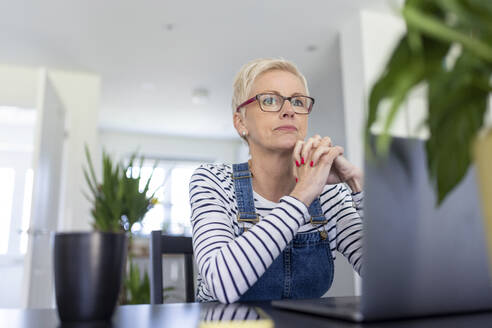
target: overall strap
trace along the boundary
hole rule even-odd
[[[259,217],[256,211],[253,194],[252,181],[252,175],[249,169],[248,161],[247,163],[233,164],[232,178],[234,183],[238,212],[237,216],[238,222],[248,222],[255,223],[259,221]],[[308,209],[311,219],[311,224],[325,224],[327,220],[322,211],[319,198],[318,196],[311,204]]]
[[[328,221],[327,220],[322,211],[322,210],[319,197],[317,197],[311,204],[308,209],[309,213],[311,217],[311,223],[314,224],[324,224]]]
[[[322,240],[326,240],[328,237],[328,233],[327,233],[325,224],[326,224],[328,220],[327,219],[323,214],[321,206],[319,197],[317,197],[311,204],[308,209],[309,213],[311,217],[310,223],[314,226],[318,226],[318,231]],[[322,226],[322,228],[319,227]]]
[[[255,223],[259,221],[259,217],[257,213],[255,208],[254,201],[252,183],[252,175],[249,169],[248,162],[238,164],[233,164],[233,168],[232,177],[234,183],[238,212],[237,216],[238,222],[248,222]]]

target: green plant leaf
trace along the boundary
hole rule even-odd
[[[460,0],[441,0],[437,2],[441,8],[450,14],[454,14],[458,21],[457,22],[454,27],[463,30],[472,30],[482,32],[490,38],[492,35],[492,22],[490,18],[492,15],[492,9],[491,2],[482,0],[478,1],[470,0],[466,1]]]
[[[147,272],[145,271],[142,278],[138,266],[134,264],[132,258],[130,257],[128,258],[129,264],[129,269],[124,281],[124,284],[127,295],[125,304],[150,304],[150,281]]]
[[[388,132],[401,103],[416,84],[423,82],[428,83],[428,117],[425,123],[430,130],[430,137],[426,144],[429,176],[436,189],[438,204],[442,203],[448,193],[459,183],[466,173],[471,163],[470,149],[472,140],[483,126],[485,113],[488,103],[488,97],[491,91],[492,63],[492,2],[475,0],[406,0],[403,13],[407,26],[407,31],[394,51],[381,76],[374,85],[370,93],[366,135],[367,155],[371,157],[371,150],[368,146],[370,128],[378,117],[382,101],[390,101],[390,111],[385,121],[383,133],[377,140],[378,150],[384,153],[387,149],[389,140]],[[461,52],[453,67],[444,67],[445,59],[452,44],[460,45]]]
[[[151,201],[155,192],[149,197],[147,194],[157,163],[155,163],[150,175],[146,181],[144,191],[139,190],[141,179],[142,166],[144,161],[143,157],[140,158],[140,167],[138,173],[133,176],[133,171],[136,158],[136,153],[131,155],[128,165],[126,167],[120,162],[113,161],[110,155],[104,149],[102,155],[102,181],[98,182],[96,178],[88,149],[86,147],[86,154],[89,164],[89,170],[84,170],[84,176],[86,181],[93,196],[93,199],[85,195],[93,204],[91,211],[94,220],[93,227],[98,230],[115,232],[122,231],[131,231],[132,226],[137,222],[140,222],[151,207]]]
[[[377,141],[377,149],[380,154],[386,153],[388,148],[390,139],[389,132],[391,126],[404,100],[411,89],[426,79],[435,74],[439,67],[449,47],[449,45],[429,40],[427,37],[418,36],[423,48],[417,47],[418,53],[411,49],[408,36],[404,36],[400,41],[394,51],[382,75],[375,83],[371,91],[369,99],[369,110],[366,128],[366,142],[369,141],[370,128],[376,122],[380,104],[385,100],[390,100],[390,108],[389,113],[384,123],[383,131]]]
[[[90,172],[94,186],[98,185],[97,184],[97,180],[92,162],[92,161],[89,149],[87,144],[85,144],[85,151],[86,157],[88,164]],[[90,181],[90,179],[87,180]]]
[[[473,139],[483,124],[485,114],[487,107],[488,92],[483,90],[482,85],[487,84],[491,73],[484,64],[474,59],[473,55],[468,52],[464,52],[457,61],[453,71],[443,71],[429,80],[429,109],[428,124],[431,136],[426,144],[429,174],[432,181],[437,190],[438,205],[442,203],[451,190],[458,184],[465,175],[471,163],[471,155],[470,150]]]
[[[476,56],[488,62],[492,63],[492,47],[480,40],[469,36],[461,31],[452,28],[448,26],[443,22],[428,14],[420,11],[416,8],[409,6],[405,6],[403,10],[403,14],[408,25],[417,30],[428,35],[445,42],[458,42],[461,44]]]

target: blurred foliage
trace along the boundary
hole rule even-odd
[[[150,304],[150,283],[148,273],[145,271],[143,275],[143,279],[141,279],[141,275],[138,266],[134,264],[131,258],[129,258],[129,271],[124,282],[125,289],[127,294],[124,304]]]
[[[145,158],[141,156],[139,165],[135,167],[136,153],[132,154],[127,166],[119,162],[114,162],[104,150],[102,156],[102,182],[98,182],[96,176],[90,153],[86,145],[85,151],[88,164],[88,169],[84,167],[84,175],[92,196],[86,195],[86,197],[93,205],[91,212],[94,219],[93,226],[95,230],[106,232],[130,232],[134,224],[141,221],[147,212],[157,203],[157,199],[154,197],[157,190],[149,195],[149,187],[157,162],[155,164],[149,177],[145,182],[144,188],[140,192],[139,188],[141,181],[142,166]]]
[[[490,84],[492,73],[492,1],[474,0],[406,0],[402,11],[407,27],[407,32],[402,38],[393,52],[382,74],[374,85],[370,93],[368,118],[366,128],[366,140],[369,140],[370,128],[377,119],[382,103],[389,103],[389,111],[384,122],[383,131],[377,140],[376,147],[378,153],[387,153],[390,141],[389,130],[398,111],[409,93],[416,85],[427,84],[428,116],[424,124],[429,128],[430,138],[426,143],[429,174],[437,193],[438,204],[442,203],[446,196],[464,177],[472,161],[471,154],[472,142],[484,123],[484,118],[488,103],[488,96],[492,89]]]
[[[123,297],[120,301],[120,304],[150,304],[150,282],[149,277],[147,271],[144,271],[142,275],[139,268],[133,261],[132,257],[129,257],[129,269],[124,281],[124,293]],[[169,297],[168,293],[176,289],[173,287],[167,287],[163,289],[163,301]]]

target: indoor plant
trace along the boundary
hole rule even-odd
[[[122,276],[124,271],[128,246],[131,242],[131,229],[134,224],[141,221],[146,213],[156,202],[155,191],[149,195],[149,187],[152,175],[146,180],[144,189],[140,190],[141,170],[143,162],[143,157],[137,171],[134,165],[136,155],[132,155],[128,164],[114,163],[106,152],[103,152],[102,169],[102,181],[98,183],[89,150],[85,148],[89,168],[83,170],[91,195],[86,197],[93,203],[92,211],[94,232],[72,233],[58,233],[55,237],[55,286],[58,311],[62,321],[106,321],[110,320],[120,293]],[[123,291],[123,300],[127,294]]]
[[[371,89],[369,100],[369,110],[366,128],[366,139],[368,140],[371,127],[381,113],[381,103],[386,102],[390,104],[388,114],[385,118],[383,132],[377,139],[377,150],[384,153],[388,147],[390,139],[388,131],[398,111],[408,95],[415,86],[423,84],[427,86],[428,109],[425,124],[428,128],[430,135],[426,142],[427,164],[429,175],[436,189],[438,205],[444,201],[449,192],[463,179],[471,163],[475,160],[478,168],[478,179],[481,190],[482,202],[490,237],[492,237],[492,208],[490,201],[492,194],[492,175],[486,167],[492,158],[492,129],[486,126],[485,115],[489,105],[488,101],[492,88],[490,83],[492,75],[492,2],[477,0],[407,0],[402,9],[402,14],[407,26],[407,31],[396,47],[382,74]],[[488,239],[492,255],[492,238]]]
[[[126,295],[126,299],[124,300],[124,304],[150,304],[150,280],[147,272],[143,272],[143,278],[137,265],[130,261],[127,276],[124,280],[124,291]],[[163,289],[163,298],[164,300],[169,297],[168,292],[173,291],[175,287],[167,287]]]

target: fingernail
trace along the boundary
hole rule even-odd
[[[298,161],[296,159],[295,163],[296,161],[296,166],[299,167],[300,165]]]
[[[313,167],[313,161],[311,161],[310,164],[311,167]]]
[[[297,184],[298,181],[298,178],[295,178]]]
[[[305,164],[304,158],[302,156],[301,158],[301,163],[302,165]]]

